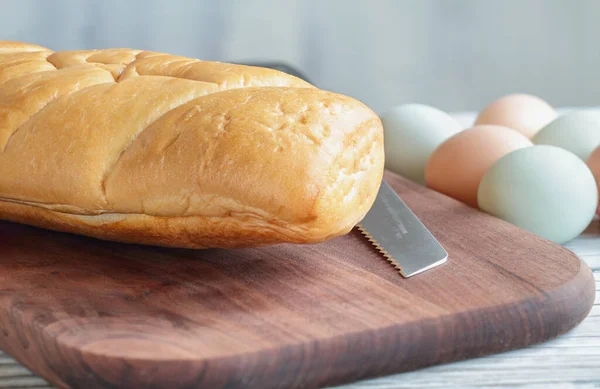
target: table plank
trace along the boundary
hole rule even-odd
[[[598,293],[590,315],[577,327],[560,338],[524,349],[493,355],[487,357],[427,368],[417,371],[357,382],[336,388],[340,389],[398,389],[418,387],[426,389],[449,388],[465,388],[469,389],[484,388],[512,389],[529,388],[559,389],[568,388],[587,389],[600,388],[600,222],[596,219],[589,228],[579,237],[565,245],[595,269],[596,289]],[[53,387],[20,365],[7,355],[0,352],[0,388],[46,389]]]
[[[593,269],[600,270],[600,221],[596,218],[593,223],[584,231],[584,233],[577,238],[565,244],[565,247],[574,252],[579,256]]]

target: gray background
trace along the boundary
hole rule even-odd
[[[153,1],[0,0],[0,39],[28,41],[46,46],[55,50],[112,47],[129,47],[167,52],[211,60],[281,60],[300,68],[319,86],[359,98],[379,112],[399,103],[418,102],[430,104],[449,111],[477,110],[496,97],[511,92],[533,93],[558,106],[600,105],[600,0],[295,0]]]

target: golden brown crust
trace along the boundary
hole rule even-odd
[[[6,41],[0,40],[0,53],[6,53],[17,52],[22,53],[26,52],[49,51],[49,50],[43,47],[36,45],[19,42],[11,41]]]
[[[38,51],[18,52],[19,44],[0,45],[0,205],[0,218],[113,240],[181,247],[240,247],[285,242],[307,243],[320,241],[348,232],[364,215],[373,202],[383,173],[383,143],[381,122],[372,111],[354,99],[318,89],[297,78],[273,70],[189,59],[165,54],[126,49],[93,50],[54,53],[38,47]]]

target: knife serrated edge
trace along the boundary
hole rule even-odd
[[[365,236],[370,243],[377,249],[390,264],[402,274],[402,268],[397,260],[386,251],[369,232],[365,229],[358,223],[357,227],[361,234]]]

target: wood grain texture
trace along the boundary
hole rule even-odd
[[[584,318],[594,302],[595,286],[591,270],[569,251],[447,198],[388,173],[388,181],[445,246],[451,258],[447,265],[408,280],[400,278],[357,232],[322,244],[307,246],[282,245],[268,248],[241,250],[175,250],[110,243],[8,223],[0,225],[0,347],[35,372],[60,387],[105,388],[152,387],[188,388],[249,387],[315,387],[407,370],[522,347],[552,338],[570,329]]]
[[[414,388],[431,389],[482,389],[486,388],[535,389],[584,389],[600,387],[600,316],[600,301],[597,297],[595,304],[587,318],[577,327],[557,339],[523,349],[424,369],[418,371],[388,376],[376,379],[366,380],[343,386],[343,389],[410,389]],[[595,272],[597,294],[600,293],[600,269]],[[600,234],[595,240],[600,246]],[[570,243],[577,247],[577,240]]]
[[[376,379],[360,381],[349,385],[340,386],[339,389],[399,389],[405,388],[442,389],[479,389],[484,388],[537,389],[541,388],[550,389],[574,388],[579,389],[598,388],[600,384],[600,324],[600,303],[597,299],[588,317],[577,327],[557,339],[523,349],[485,357],[422,369],[418,371],[388,376]],[[10,388],[37,389],[54,387],[24,368],[16,361],[7,355],[0,353],[0,388]],[[568,244],[575,253],[579,253],[579,237]],[[595,273],[597,297],[600,290],[600,268]],[[600,249],[600,232],[594,237]],[[595,222],[590,229],[596,228],[600,222]],[[600,252],[596,258],[600,259]]]

